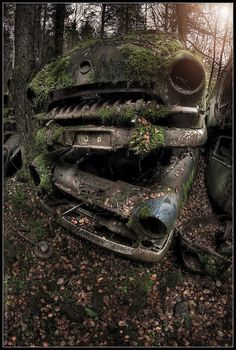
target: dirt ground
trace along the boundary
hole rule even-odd
[[[37,206],[37,200],[30,186],[20,182],[14,177],[5,181],[4,228],[4,282],[5,290],[4,305],[4,346],[140,346],[185,346],[232,347],[232,267],[220,276],[215,278],[187,272],[178,259],[175,240],[166,256],[160,263],[150,264],[132,261],[80,239],[58,226],[52,227],[46,216]],[[177,227],[185,222],[186,218],[196,215],[205,215],[213,212],[206,194],[204,182],[204,169],[203,162],[188,199],[177,223]],[[52,257],[44,261],[35,255],[35,243],[45,239],[53,249]]]

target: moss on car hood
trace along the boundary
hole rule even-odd
[[[160,75],[164,76],[174,58],[183,48],[181,44],[176,38],[172,38],[164,34],[154,34],[132,35],[121,37],[116,37],[104,40],[99,39],[81,42],[78,46],[61,57],[53,61],[47,65],[35,76],[30,85],[35,94],[38,101],[45,99],[48,94],[54,91],[78,85],[93,83],[109,82],[128,81],[150,82],[159,79]],[[80,72],[81,64],[88,61],[91,66],[88,72]]]

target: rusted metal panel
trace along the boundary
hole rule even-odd
[[[8,138],[3,147],[4,153],[4,174],[6,177],[11,176],[16,173],[16,171],[20,169],[22,164],[21,155],[21,148],[19,142],[19,138],[17,134],[15,133]]]
[[[221,274],[229,268],[232,263],[231,259],[225,256],[220,253],[220,247],[216,248],[216,250],[211,247],[198,243],[189,241],[186,237],[188,232],[197,232],[199,225],[201,228],[203,221],[205,227],[214,225],[217,227],[219,223],[218,219],[214,216],[207,216],[205,217],[194,217],[189,219],[180,229],[178,237],[178,247],[181,255],[181,259],[184,265],[187,269],[196,273],[209,275],[215,277]]]
[[[206,171],[206,182],[208,193],[210,197],[216,205],[225,211],[232,215],[232,137],[220,136],[215,146],[214,150],[210,156]]]
[[[83,228],[77,227],[63,217],[59,215],[53,210],[48,206],[47,206],[43,200],[40,200],[41,207],[51,216],[53,216],[55,221],[61,225],[68,230],[72,232],[80,238],[88,240],[93,243],[107,249],[111,250],[128,258],[135,260],[153,263],[161,261],[166,254],[169,248],[173,238],[174,230],[170,232],[165,243],[164,247],[158,251],[148,249],[144,247],[134,247],[119,243],[108,239],[103,236],[98,235]]]
[[[128,145],[130,137],[130,132],[129,128],[96,127],[92,126],[91,127],[83,126],[78,127],[73,127],[65,128],[65,131],[58,137],[57,142],[66,146],[70,146],[74,148],[86,148],[102,150],[110,150],[123,147]]]
[[[200,118],[199,112],[198,108],[194,107],[179,106],[165,105],[161,105],[155,100],[149,101],[145,101],[142,99],[138,99],[134,102],[129,101],[125,98],[118,99],[114,98],[110,100],[111,101],[98,99],[93,99],[89,102],[83,101],[77,104],[69,105],[62,107],[55,107],[48,113],[43,116],[40,116],[40,119],[45,120],[56,119],[54,120],[66,119],[70,119],[87,118],[87,120],[92,119],[101,120],[101,117],[99,117],[99,110],[105,107],[110,108],[116,107],[117,109],[127,107],[131,108],[138,116],[142,116],[142,110],[151,107],[154,116],[156,111],[156,116],[160,115],[161,108],[165,107],[167,110],[165,114],[166,118],[173,115],[178,116],[185,117],[187,122],[187,118],[191,120],[193,118]],[[148,118],[148,115],[145,117]]]
[[[190,154],[176,164],[176,166],[170,168],[165,177],[160,181],[146,188],[144,188],[119,181],[115,182],[92,175],[82,171],[73,166],[60,162],[56,165],[54,173],[54,182],[55,186],[91,207],[96,208],[95,212],[101,209],[116,216],[112,219],[99,218],[99,215],[91,215],[88,210],[81,209],[78,205],[64,212],[58,219],[62,225],[80,236],[102,246],[134,259],[152,262],[158,261],[166,254],[173,236],[174,223],[180,210],[185,195],[183,184],[193,179],[192,174],[197,165],[198,152],[195,154]],[[103,237],[94,230],[78,227],[67,219],[65,214],[73,210],[73,215],[80,214],[84,215],[93,220],[93,226],[103,227],[114,233],[132,240],[134,245],[126,245],[116,241],[111,238]],[[154,220],[155,222],[155,228],[150,226]],[[147,242],[150,247],[144,247]],[[124,225],[125,221],[127,226]]]
[[[79,126],[81,127],[73,127],[65,128],[65,131],[60,135],[56,141],[58,143],[65,146],[69,146],[75,148],[81,148],[107,150],[115,150],[113,149],[128,147],[136,130],[135,127],[131,128],[124,128],[92,127]],[[207,139],[207,130],[205,127],[200,129],[172,128],[163,128],[164,141],[161,147],[196,147],[204,145]],[[157,148],[161,146],[158,143]]]
[[[167,147],[197,147],[202,146],[206,143],[207,139],[207,131],[206,127],[202,127],[204,128],[196,129],[174,128],[166,129],[165,132],[165,138],[164,145]]]

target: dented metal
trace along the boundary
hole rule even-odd
[[[185,194],[183,183],[189,180],[197,166],[198,160],[198,151],[192,154],[187,155],[174,166],[167,169],[165,177],[159,182],[144,188],[119,181],[115,182],[92,175],[79,170],[74,166],[69,166],[63,162],[58,162],[55,167],[54,174],[54,183],[59,189],[80,201],[80,205],[76,205],[65,211],[60,214],[56,213],[56,218],[59,223],[79,236],[104,247],[115,251],[130,258],[151,262],[156,262],[161,260],[166,253],[172,241],[174,229],[174,224],[183,203]],[[90,221],[89,226],[84,228],[79,226],[80,217],[86,217]],[[109,239],[102,234],[105,227],[110,233]],[[122,244],[122,237],[129,238],[129,245]],[[85,209],[80,206],[86,205],[89,209]],[[107,215],[104,218],[99,212]],[[111,212],[115,217],[110,219]],[[117,239],[112,239],[115,233]],[[102,230],[97,232],[97,227]],[[51,210],[48,206],[46,210]],[[118,235],[121,239],[117,240]]]
[[[181,44],[175,40],[172,49],[163,56],[160,47],[160,39],[167,45],[166,38],[155,36],[139,37],[135,40],[125,38],[92,44],[85,47],[80,47],[64,58],[65,71],[68,76],[68,86],[58,86],[57,77],[51,76],[50,64],[32,80],[31,87],[39,98],[44,98],[47,103],[47,111],[35,117],[47,128],[45,142],[52,153],[61,148],[66,151],[50,163],[49,182],[43,176],[44,184],[37,175],[37,165],[33,161],[31,169],[33,177],[37,178],[39,187],[52,182],[51,192],[44,189],[45,196],[43,206],[60,224],[80,237],[133,259],[151,262],[160,261],[165,255],[172,241],[176,220],[186,199],[196,172],[198,161],[198,147],[204,145],[207,139],[207,132],[204,115],[198,106],[202,101],[206,79],[203,65],[193,55],[182,50]],[[135,55],[141,63],[150,57],[151,71],[146,64],[134,64],[133,59]],[[50,93],[45,97],[46,74],[50,75],[53,83],[46,90]],[[66,204],[56,199],[59,195],[64,197]],[[54,132],[54,126],[61,132]]]
[[[217,141],[215,147],[213,151],[210,155],[209,160],[206,171],[206,181],[207,189],[209,196],[214,203],[220,208],[224,211],[232,215],[232,174],[232,137],[226,136],[220,136]]]

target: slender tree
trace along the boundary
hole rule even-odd
[[[37,5],[29,4],[16,4],[15,19],[15,62],[11,87],[11,97],[15,115],[17,132],[19,136],[19,140],[21,147],[23,166],[23,170],[25,170],[26,166],[31,159],[35,143],[34,140],[34,128],[32,120],[33,112],[27,98],[27,92],[28,86],[35,72],[35,25],[34,20],[37,9]]]
[[[104,37],[105,20],[106,10],[107,5],[106,4],[102,4],[101,17],[101,25],[100,36],[102,40]]]
[[[43,22],[41,34],[40,51],[40,64],[43,64],[44,62],[44,49],[45,37],[46,25],[47,13],[48,9],[47,4],[44,4],[43,13]]]
[[[13,46],[14,42],[13,38],[14,32],[13,34],[14,28],[14,8],[13,4],[4,4],[4,20],[3,24],[4,30],[4,41],[3,45],[4,49],[4,92],[6,93],[8,90],[9,85],[8,83],[10,79],[12,74],[13,64],[13,53],[14,51]]]
[[[189,11],[188,8],[188,4],[175,4],[176,13],[177,25],[178,35],[185,46],[186,46],[187,35],[188,29],[188,15]]]
[[[65,4],[56,4],[55,21],[55,48],[54,55],[55,57],[60,56],[63,54],[63,50],[64,34],[64,30],[65,10]]]

